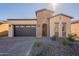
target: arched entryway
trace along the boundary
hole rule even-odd
[[[42,27],[42,36],[47,36],[47,24],[43,24]]]

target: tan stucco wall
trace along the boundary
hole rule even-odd
[[[14,32],[13,25],[10,25],[9,28],[8,37],[14,37]]]
[[[8,28],[9,28],[7,23],[3,22],[4,23],[0,24],[0,37],[3,37],[8,36]]]
[[[65,26],[67,27],[66,30],[66,37],[70,32],[71,27],[69,26],[71,26],[71,22],[70,18],[69,18],[65,16],[60,15],[55,17],[54,17],[50,19],[50,37],[54,36],[55,32],[54,34],[54,23],[57,23],[55,22],[59,23],[59,37],[62,37],[62,22],[66,22],[67,25]]]
[[[14,25],[15,23],[15,25],[20,24],[36,24],[36,20],[19,20],[15,19],[17,20],[8,20],[8,24],[10,24]]]
[[[77,37],[79,37],[79,23],[72,23],[71,26],[71,33],[77,34]]]
[[[14,35],[14,32],[13,25],[36,25],[37,21],[36,23],[36,20],[30,20],[32,19],[28,20],[21,20],[17,19],[19,20],[16,19],[14,20],[8,20],[9,28],[8,36],[11,37],[15,36]]]
[[[48,24],[49,21],[46,19],[38,19],[36,29],[36,36],[39,37],[37,36],[42,37],[42,26],[43,24],[47,24],[47,33],[49,33],[48,30],[49,29],[48,26],[49,22]]]
[[[41,11],[37,13],[37,17],[38,17],[41,18],[39,17],[45,18],[49,18],[54,15],[53,14],[53,13],[47,10],[42,10],[44,11]]]
[[[7,31],[8,31],[8,27],[9,28],[7,23],[4,23],[0,25],[0,32]]]
[[[36,37],[42,37],[42,26],[43,24],[47,24],[47,37],[49,33],[50,33],[49,30],[50,29],[48,23],[49,25],[49,20],[47,19],[53,16],[53,14],[52,13],[46,10],[42,10],[44,11],[38,12],[36,18],[37,16],[37,20],[36,33]]]

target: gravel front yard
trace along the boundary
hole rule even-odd
[[[42,39],[42,40],[37,41],[39,40],[37,40],[35,44],[33,46],[31,50],[30,55],[35,56],[79,56],[79,41],[69,43],[67,46],[65,46],[62,44],[62,40],[57,40],[55,41]],[[43,42],[43,40],[44,40],[44,41]]]
[[[0,56],[79,56],[79,41],[77,41],[67,45],[68,46],[64,46],[62,43],[62,40],[51,40],[48,38],[44,38],[46,37],[42,38],[28,37],[18,37],[10,38],[6,37],[4,38],[0,38]]]

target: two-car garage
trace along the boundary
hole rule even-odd
[[[37,24],[36,19],[8,19],[9,27],[9,34],[8,32],[9,37],[24,37],[29,36],[32,37],[30,36],[36,37],[36,22]]]
[[[36,36],[36,25],[14,25],[14,36]]]

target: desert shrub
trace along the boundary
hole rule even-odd
[[[67,38],[68,40],[74,42],[76,38],[76,34],[69,34]]]
[[[49,55],[49,53],[53,50],[52,46],[43,46],[43,47],[40,52],[35,55],[38,56],[44,56]]]
[[[49,51],[53,50],[52,46],[47,46],[47,50]]]
[[[63,44],[64,46],[69,45],[73,45],[73,41],[74,42],[76,38],[76,34],[69,34],[68,37],[64,37],[63,40]]]
[[[35,41],[34,47],[41,47],[42,45],[42,43],[36,42]]]
[[[65,47],[68,43],[68,41],[66,37],[63,39],[63,44]]]
[[[56,40],[58,37],[54,35],[54,36],[51,37],[52,40]]]

